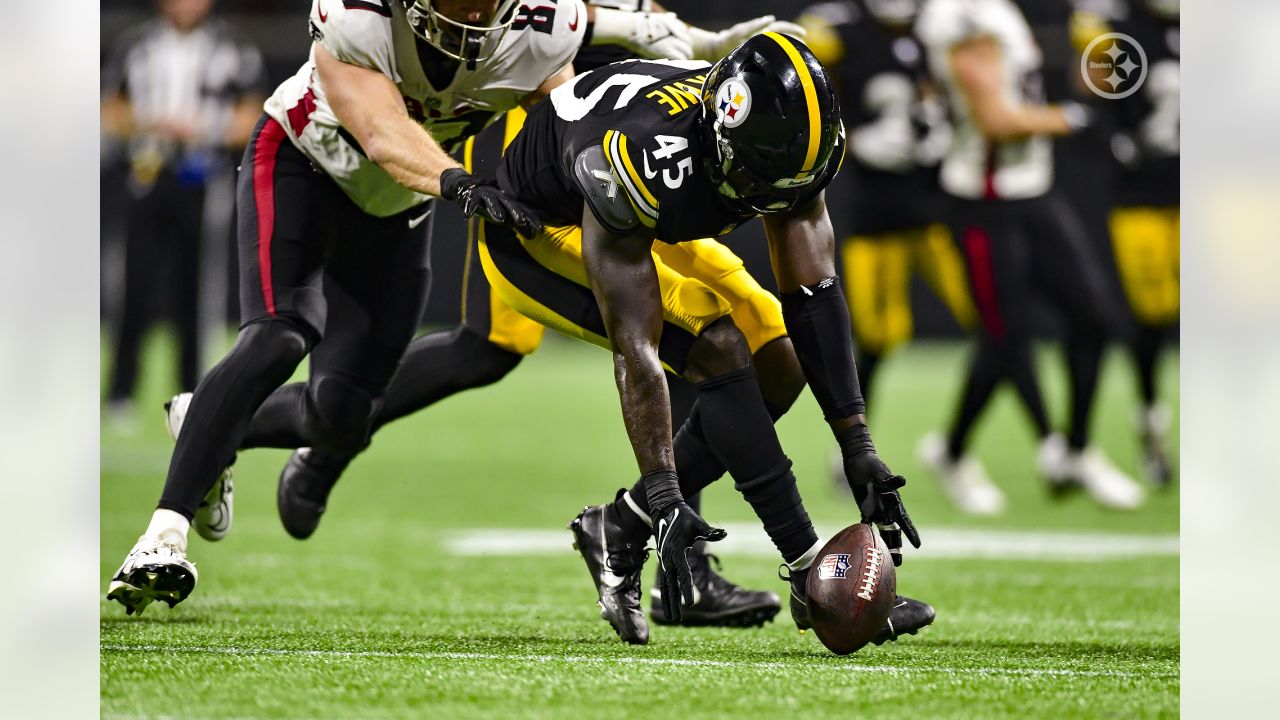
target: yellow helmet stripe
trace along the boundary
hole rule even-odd
[[[792,62],[797,72],[804,94],[808,113],[809,139],[807,150],[800,177],[812,171],[816,162],[821,137],[819,123],[819,109],[816,89],[809,69],[792,41],[787,37],[776,32],[763,33],[779,44]]]

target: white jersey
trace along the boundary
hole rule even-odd
[[[281,124],[291,141],[318,167],[331,176],[364,212],[384,218],[424,202],[428,197],[398,184],[388,173],[368,159],[348,132],[342,130],[315,72],[315,45],[320,45],[340,61],[378,71],[394,81],[409,111],[446,150],[476,133],[501,113],[516,107],[521,99],[571,61],[582,42],[587,23],[586,10],[581,0],[560,0],[552,6],[533,0],[517,8],[516,21],[505,34],[494,53],[471,70],[461,63],[450,83],[440,90],[430,84],[419,58],[419,42],[408,24],[402,4],[395,0],[314,0],[310,16],[313,45],[310,57],[296,74],[282,83],[265,104],[265,112]]]
[[[1022,14],[1011,0],[927,0],[917,20],[916,33],[926,47],[933,75],[948,91],[955,123],[951,145],[942,164],[940,181],[944,190],[955,196],[974,199],[1020,199],[1041,196],[1050,189],[1053,181],[1052,142],[1047,136],[1033,136],[1025,139],[998,143],[989,143],[977,126],[963,94],[951,74],[950,51],[958,45],[977,37],[991,37],[999,44],[1003,63],[1004,91],[1009,99],[1020,104],[1038,105],[1045,103],[1041,74],[1042,54]]]

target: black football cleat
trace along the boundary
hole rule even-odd
[[[894,604],[884,628],[872,639],[872,643],[878,646],[887,642],[891,642],[906,634],[915,635],[921,629],[929,625],[934,621],[936,614],[934,608],[929,604],[907,597],[898,595],[895,599]]]
[[[330,454],[308,448],[301,448],[292,453],[278,480],[277,504],[279,516],[286,531],[296,539],[305,540],[314,533],[326,508],[329,493],[349,462],[349,458]]]
[[[801,570],[791,570],[789,576],[782,576],[781,571],[786,565],[780,566],[779,578],[790,582],[790,591],[789,606],[792,618],[800,632],[804,633],[812,627],[808,609],[808,602],[806,585],[809,568]]]
[[[717,567],[720,563],[718,558],[698,547],[687,554],[693,580],[695,603],[682,608],[682,621],[675,623],[668,618],[662,604],[663,571],[659,568],[651,594],[650,617],[660,625],[740,627],[759,627],[772,620],[781,609],[781,600],[775,592],[747,590],[727,580],[711,567],[711,560],[715,560]]]
[[[621,639],[630,644],[648,644],[649,630],[641,605],[641,573],[648,554],[646,547],[648,537],[627,537],[611,504],[585,508],[568,526],[574,537],[573,546],[583,557],[599,596],[600,617],[610,624]]]

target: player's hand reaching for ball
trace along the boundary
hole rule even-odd
[[[921,544],[919,535],[906,510],[898,491],[906,484],[906,478],[892,473],[876,453],[865,425],[859,424],[844,430],[839,438],[846,477],[861,512],[862,522],[875,524],[893,558],[895,566],[902,564],[902,536],[905,535],[913,547],[919,548]]]
[[[654,516],[654,534],[659,560],[663,571],[662,604],[667,617],[678,623],[682,617],[682,602],[691,606],[695,602],[692,573],[687,559],[687,553],[697,541],[718,541],[726,537],[726,530],[711,527],[689,506],[682,501],[667,509],[663,514]]]
[[[483,219],[499,224],[512,227],[527,237],[534,237],[541,229],[541,223],[531,209],[503,192],[494,182],[485,180],[470,174],[459,168],[450,168],[442,173],[440,181],[442,198],[458,205],[468,219],[478,213]]]

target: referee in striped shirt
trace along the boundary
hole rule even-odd
[[[105,145],[117,147],[125,160],[124,225],[124,300],[114,331],[115,355],[107,401],[115,414],[128,414],[138,372],[140,344],[147,330],[164,313],[174,322],[180,342],[179,381],[182,389],[193,389],[198,379],[200,357],[198,320],[201,241],[206,193],[212,180],[226,176],[234,155],[247,142],[265,100],[266,80],[260,51],[240,39],[228,24],[210,16],[214,0],[157,0],[158,16],[123,37],[102,71],[102,124]]]

